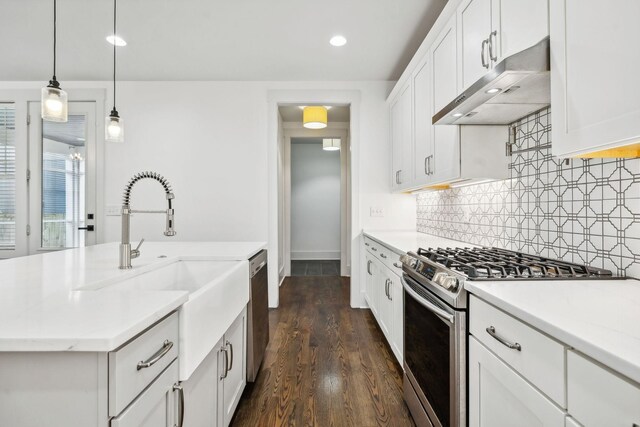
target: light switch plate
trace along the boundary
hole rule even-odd
[[[381,207],[376,206],[372,206],[371,208],[370,206],[370,217],[384,217],[384,209]]]
[[[117,205],[107,205],[105,211],[106,216],[119,216],[121,213],[121,206]]]

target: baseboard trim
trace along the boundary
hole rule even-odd
[[[295,251],[297,252],[291,251],[291,260],[340,260],[341,256],[340,251]]]

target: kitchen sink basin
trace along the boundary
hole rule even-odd
[[[107,287],[111,291],[187,291],[190,299],[179,308],[179,358],[180,380],[185,381],[206,357],[247,304],[249,300],[249,266],[247,261],[178,260],[172,263],[115,283]]]

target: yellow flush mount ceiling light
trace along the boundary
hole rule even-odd
[[[336,151],[340,150],[340,141],[342,141],[338,138],[326,138],[324,139],[323,140],[323,150],[330,151]]]
[[[327,112],[327,108],[323,106],[306,106],[303,110],[303,127],[310,129],[321,129],[326,128],[328,119],[327,118],[328,114]]]

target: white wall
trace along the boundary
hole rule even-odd
[[[340,151],[323,151],[322,146],[322,139],[301,139],[293,138],[291,146],[291,258],[304,260],[315,259],[340,259],[340,204],[341,200],[340,187],[341,181],[340,158]]]
[[[163,237],[164,219],[162,215],[138,215],[132,219],[132,239],[202,241],[207,240],[268,241],[268,172],[267,155],[269,136],[267,119],[269,91],[360,91],[359,112],[351,119],[359,121],[359,151],[353,160],[359,164],[352,168],[354,185],[360,187],[352,208],[362,229],[414,229],[416,225],[415,196],[390,194],[390,157],[388,113],[386,98],[394,82],[126,82],[118,83],[118,109],[125,122],[125,144],[105,144],[104,182],[98,189],[106,205],[120,205],[123,188],[134,173],[145,170],[153,170],[165,175],[174,187],[177,237],[169,238]],[[152,182],[140,182],[133,191],[132,204],[135,208],[151,209],[164,207],[164,200],[160,186]],[[106,112],[111,108],[110,82],[63,82],[72,100],[74,88],[102,88],[107,94]],[[120,240],[120,217],[104,217],[104,212],[100,212],[104,225],[104,241]],[[35,100],[43,82],[0,82],[0,89],[35,89]],[[385,212],[384,218],[370,218],[369,206],[381,206]],[[358,240],[352,242],[354,259],[359,259]],[[352,234],[355,240],[361,229],[353,229]],[[365,301],[360,297],[353,305],[362,305]]]

